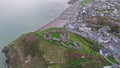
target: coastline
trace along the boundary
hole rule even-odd
[[[5,62],[7,67],[8,68],[10,68],[10,55],[9,50],[7,46],[5,46],[2,51],[3,54],[4,52],[4,55],[6,58]]]
[[[65,12],[64,10],[61,14],[49,21],[45,24],[41,26],[39,26],[41,27],[36,30],[36,31],[40,31],[48,28],[56,27],[61,28],[59,27],[64,27],[65,24],[69,23],[70,19],[75,15],[78,10],[80,5],[78,1],[77,3],[75,3],[71,5],[66,9],[65,8]],[[7,66],[7,68],[10,68],[10,57],[11,59],[8,48],[6,47],[4,47],[2,51],[4,54],[6,58],[5,62]]]
[[[54,27],[58,27],[58,28],[62,27],[66,24],[70,22],[68,21],[75,15],[78,10],[80,6],[79,2],[77,2],[71,5],[64,11],[59,15],[51,20],[49,21],[45,24],[41,26],[40,25],[40,29],[39,27],[36,31],[40,31],[48,28]]]

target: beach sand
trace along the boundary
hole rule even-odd
[[[58,27],[58,28],[62,27],[66,24],[69,23],[70,19],[75,15],[78,10],[80,6],[79,2],[72,4],[71,6],[67,8],[67,9],[54,19],[49,22],[46,24],[40,27],[37,31],[39,31],[49,28],[54,27]]]

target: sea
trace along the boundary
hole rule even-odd
[[[9,42],[13,41],[16,38],[20,37],[22,34],[30,32],[37,30],[41,26],[45,24],[49,21],[57,16],[61,13],[68,7],[71,6],[66,3],[70,0],[0,0],[0,68],[6,68],[5,63],[5,58],[3,53],[1,52],[3,48],[9,44]]]

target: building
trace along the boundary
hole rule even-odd
[[[112,54],[112,53],[108,48],[104,48],[104,49],[99,50],[99,53],[104,56],[107,57],[107,56],[111,56]]]
[[[51,32],[46,32],[44,36],[44,39],[52,39]]]
[[[99,40],[100,43],[107,43],[111,41],[111,37],[100,37]]]
[[[61,34],[60,35],[60,39],[62,42],[66,42],[69,41],[69,32],[65,32]]]

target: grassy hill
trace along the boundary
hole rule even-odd
[[[111,65],[111,63],[110,63],[96,52],[96,51],[91,48],[90,49],[89,43],[79,36],[78,36],[75,34],[71,33],[70,36],[70,40],[72,40],[78,42],[82,48],[82,50],[77,50],[72,48],[68,48],[62,45],[61,42],[60,42],[53,40],[45,40],[44,37],[44,33],[48,31],[56,29],[57,28],[49,28],[49,29],[38,32],[33,32],[22,35],[22,36],[9,44],[8,47],[11,58],[10,60],[10,64],[12,67],[13,68],[49,68],[47,67],[52,68],[101,68],[102,66]]]

